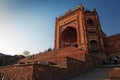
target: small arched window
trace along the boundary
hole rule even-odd
[[[91,31],[88,31],[88,33],[91,33]]]
[[[98,44],[96,40],[91,40],[90,43],[90,47],[92,50],[96,50],[98,46]]]
[[[95,32],[91,31],[92,34]]]
[[[87,19],[87,24],[91,26],[95,25],[94,24],[94,23],[92,19]]]
[[[96,31],[93,32],[96,33]]]

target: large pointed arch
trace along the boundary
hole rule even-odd
[[[71,27],[66,27],[62,32],[60,36],[60,47],[63,48],[61,47],[71,46],[72,45],[77,47],[77,30],[75,28]]]

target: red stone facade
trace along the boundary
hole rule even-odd
[[[0,69],[0,78],[5,78],[5,80],[11,80],[9,79],[16,80],[67,80],[74,76],[82,74],[91,70],[101,65],[102,65],[103,61],[106,62],[108,61],[110,57],[114,55],[114,56],[119,54],[120,48],[120,43],[119,45],[120,39],[120,34],[107,37],[106,36],[102,30],[101,27],[98,15],[96,9],[92,10],[94,11],[85,10],[83,6],[81,5],[79,5],[76,9],[72,10],[70,10],[62,16],[57,17],[56,20],[55,33],[54,50],[38,54],[29,56],[25,58],[20,60],[18,63],[12,66],[2,67]]]
[[[29,64],[25,65],[18,65],[12,66],[0,67],[0,80],[32,80],[33,70],[33,66]]]
[[[109,71],[110,80],[120,80],[120,68],[115,68]]]
[[[106,51],[108,59],[112,58],[112,61],[116,55],[117,56],[120,57],[120,34],[114,34],[116,35],[108,36],[106,39]],[[120,64],[120,60],[119,58],[119,62]]]
[[[62,16],[58,16],[60,17],[56,18],[55,35],[55,40],[54,44],[55,44],[54,48],[57,49],[63,48],[69,46],[74,46],[78,48],[84,50],[82,51],[89,52],[91,54],[104,60],[106,60],[104,46],[104,40],[106,36],[102,30],[101,27],[98,15],[96,9],[92,10],[94,11],[84,10],[84,7],[81,5],[80,5],[74,10],[69,10],[67,13]]]

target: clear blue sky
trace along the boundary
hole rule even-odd
[[[77,7],[78,5],[82,3],[84,7],[91,10],[94,8],[96,8],[98,12],[102,28],[104,32],[108,35],[112,35],[120,32],[120,24],[119,26],[120,20],[120,0],[0,0],[0,52],[2,53],[14,55],[17,54],[22,54],[22,52],[26,50],[31,52],[31,54],[38,53],[39,51],[43,51],[51,47],[52,49],[54,45],[54,37],[55,21],[55,17],[65,13],[68,9],[73,9]]]

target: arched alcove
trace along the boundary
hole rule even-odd
[[[93,51],[97,51],[98,49],[98,42],[95,40],[91,40],[90,43],[90,50]]]
[[[93,26],[94,25],[94,21],[91,19],[87,19],[87,23],[89,26]]]
[[[77,32],[75,28],[71,27],[68,27],[65,29],[64,30],[61,34],[60,39],[60,43],[61,45],[60,44],[61,47],[72,46],[76,46],[77,48]]]

